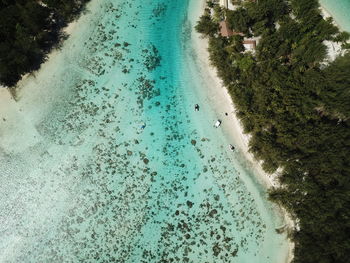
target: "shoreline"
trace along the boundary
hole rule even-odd
[[[55,60],[56,55],[57,56],[62,52],[61,48],[54,48],[51,52],[47,54],[47,58],[45,62],[41,64],[39,69],[30,73],[28,73],[22,76],[22,77],[13,88],[8,88],[6,87],[9,91],[9,92],[13,92],[13,95],[14,97],[16,101],[19,96],[19,94],[25,86],[28,86],[27,83],[31,81],[35,81],[37,75],[41,74],[43,72],[43,68],[44,68],[54,60]],[[65,45],[71,36],[77,29],[77,25],[80,19],[78,18],[74,20],[66,26],[67,27],[62,28],[62,32],[68,35],[67,39],[63,40],[61,44],[62,44],[62,48]],[[14,91],[10,91],[11,89]]]
[[[320,2],[320,8],[319,8],[321,12],[321,16],[322,14],[323,18],[327,18],[332,17],[333,21],[333,24],[341,30],[344,31],[342,27],[340,26],[339,22],[337,22],[332,14],[328,11],[326,7],[324,7]]]
[[[27,86],[26,84],[31,81],[35,81],[37,75],[41,73],[48,63],[52,63],[56,56],[61,53],[61,49],[55,48],[51,52],[47,54],[47,60],[41,64],[39,69],[34,71],[30,73],[27,73],[21,77],[21,79],[17,82],[15,86],[11,87],[0,86],[0,99],[3,105],[5,103],[10,103],[14,101],[17,102],[20,96],[19,95],[23,88]],[[62,42],[63,46],[68,40],[72,33],[74,33],[77,29],[76,25],[78,24],[79,19],[77,19],[68,24],[62,31],[68,35],[68,38]],[[1,116],[3,111],[1,109],[0,114],[0,118]]]
[[[323,43],[327,46],[328,50],[328,62],[330,62],[334,61],[337,56],[344,54],[344,50],[342,50],[342,48],[341,44],[336,42],[330,41],[326,41],[326,43]],[[320,3],[319,2],[320,5],[319,10],[320,8],[320,12],[323,18],[326,19],[330,17],[334,20],[332,22],[335,27],[336,27],[341,31],[345,31],[335,19],[333,15]]]
[[[46,89],[46,85],[45,80],[43,83],[41,76],[49,72],[59,64],[64,63],[65,59],[62,55],[63,53],[63,49],[69,45],[72,35],[79,31],[79,24],[83,23],[82,15],[70,23],[66,27],[62,28],[62,32],[68,35],[68,38],[62,41],[62,48],[54,48],[47,54],[47,58],[45,62],[41,64],[39,69],[30,73],[24,74],[14,87],[8,87],[0,86],[0,98],[1,102],[0,113],[0,123],[1,121],[0,132],[2,135],[0,138],[0,147],[4,145],[9,154],[17,153],[29,147],[31,147],[40,141],[41,137],[37,129],[33,124],[33,120],[28,117],[25,110],[29,105],[33,105],[39,101],[43,104],[47,104],[50,97],[44,95],[50,91]],[[25,140],[25,144],[21,144],[17,141],[24,138],[31,138],[31,140]],[[60,93],[62,89],[56,89],[55,92]],[[94,1],[90,1],[89,6]]]
[[[224,136],[228,138],[229,140],[234,142],[235,146],[239,152],[247,162],[250,168],[254,173],[257,180],[267,189],[271,187],[280,187],[279,183],[276,181],[277,173],[272,174],[268,174],[262,169],[261,162],[259,162],[249,150],[249,142],[250,138],[249,134],[244,134],[243,127],[236,114],[235,106],[229,93],[226,87],[223,86],[222,81],[217,75],[216,68],[210,64],[208,49],[208,42],[207,38],[204,38],[193,29],[194,34],[192,37],[192,42],[197,54],[198,63],[201,67],[201,70],[207,74],[206,82],[210,82],[210,88],[209,92],[213,97],[212,104],[217,112],[225,113],[225,112],[229,113],[230,121],[225,121],[225,123],[222,127],[224,131]],[[286,231],[295,226],[295,223],[285,209],[277,204],[276,211],[282,218],[287,228]],[[282,261],[287,263],[291,262],[293,258],[294,243],[287,239],[288,247],[288,252],[286,258]],[[201,5],[197,14],[193,14],[193,16],[198,18],[203,13],[205,6],[205,1],[201,1]]]
[[[322,3],[322,1],[319,1],[319,8],[321,11],[321,15],[325,18],[332,17],[333,19],[333,24],[337,27],[342,31],[348,32],[350,33],[348,29],[347,31],[344,27],[344,24],[342,27],[341,23],[342,24],[339,19],[336,18],[338,17],[327,8],[325,3]]]

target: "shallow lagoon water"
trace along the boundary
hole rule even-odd
[[[87,14],[81,18],[74,33],[65,43],[60,53],[43,67],[42,71],[19,92],[19,99],[13,121],[27,123],[26,131],[10,133],[3,129],[17,127],[9,125],[2,129],[1,134],[11,134],[11,144],[1,143],[0,232],[0,262],[265,262],[281,262],[286,253],[285,235],[277,235],[274,228],[282,223],[270,203],[266,201],[265,191],[256,181],[237,153],[229,152],[227,140],[221,130],[212,127],[217,117],[200,90],[205,88],[191,44],[192,23],[191,10],[199,7],[198,2],[186,0],[92,1],[88,6]],[[194,112],[193,106],[196,102],[202,106],[200,112]]]

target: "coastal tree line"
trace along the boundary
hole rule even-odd
[[[83,9],[85,4],[88,0],[73,0],[69,1],[61,0],[43,0],[39,1],[35,0],[2,0],[0,3],[0,84],[8,87],[15,85],[22,75],[38,69],[41,63],[45,61],[47,55],[53,47],[57,46],[66,36],[60,30],[76,17]]]
[[[208,6],[196,26],[196,30],[209,38],[209,50],[211,63],[216,67],[219,75],[228,89],[236,106],[238,116],[243,124],[245,132],[251,134],[250,149],[259,160],[263,160],[263,168],[271,174],[279,168],[279,180],[282,187],[269,190],[270,199],[284,206],[293,217],[297,225],[289,234],[295,245],[293,263],[335,263],[349,262],[350,248],[350,86],[350,57],[348,40],[349,34],[341,31],[333,24],[331,18],[324,19],[320,12],[318,0],[260,0],[258,1],[245,1],[234,11],[221,9],[214,1],[208,1]],[[246,37],[259,37],[259,42],[254,52],[244,52],[243,36],[239,35],[224,37],[219,34],[219,22],[224,18],[234,32],[243,32]],[[345,52],[332,62],[327,61],[328,51],[324,41],[333,41],[341,44]]]

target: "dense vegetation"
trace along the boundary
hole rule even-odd
[[[64,36],[60,30],[78,14],[88,0],[72,0],[68,1],[64,0],[2,0],[0,4],[0,84],[7,86],[13,86],[20,79],[23,74],[36,70],[45,59],[47,54],[53,46],[59,43]]]
[[[290,235],[295,244],[294,263],[334,263],[350,262],[350,70],[350,54],[346,50],[349,46],[346,41],[350,37],[347,33],[341,32],[333,24],[331,19],[323,19],[320,13],[318,0],[260,0],[255,2],[243,1],[239,8],[234,11],[220,9],[215,3],[211,2],[195,28],[209,38],[209,48],[211,63],[216,66],[219,75],[227,86],[237,108],[237,113],[241,120],[246,132],[251,134],[250,149],[258,159],[263,160],[263,168],[271,173],[280,168],[279,177],[281,188],[269,190],[270,198],[284,206],[295,219],[296,225]],[[243,52],[242,37],[238,35],[226,38],[217,33],[218,23],[224,16],[234,31],[241,31],[248,37],[252,36],[260,38],[255,52]],[[327,48],[324,41],[341,42],[345,53],[332,62],[327,60]]]

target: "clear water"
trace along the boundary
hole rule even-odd
[[[350,32],[350,0],[320,0],[320,4],[331,14],[334,19],[342,29],[348,32]]]
[[[276,234],[275,227],[282,223],[266,199],[265,191],[255,180],[249,169],[238,161],[238,155],[228,151],[226,138],[221,130],[211,127],[217,117],[206,97],[204,80],[191,41],[193,23],[192,12],[201,5],[196,0],[109,0],[101,1],[93,0],[88,6],[88,13],[81,18],[74,33],[65,43],[60,54],[45,65],[42,70],[20,93],[12,118],[0,130],[2,137],[0,153],[0,262],[240,262],[283,262],[286,252],[285,236]],[[196,102],[202,106],[200,112],[194,112],[193,106]],[[22,123],[26,128],[20,131],[13,129]]]

